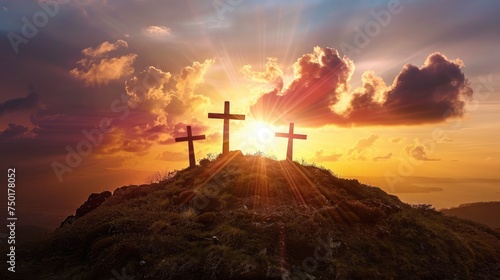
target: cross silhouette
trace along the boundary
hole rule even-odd
[[[225,120],[224,121],[223,134],[223,149],[222,153],[226,155],[229,151],[229,121],[230,119],[237,120],[245,120],[245,115],[230,114],[230,102],[225,100],[224,113],[208,113],[208,118],[221,119]]]
[[[193,141],[206,139],[205,135],[201,135],[193,136],[191,126],[187,126],[187,137],[183,137],[175,138],[175,142],[183,142],[187,141],[188,143],[189,157],[189,165],[190,167],[194,167],[196,165]]]
[[[291,161],[293,158],[293,139],[300,139],[305,140],[307,139],[307,135],[299,134],[294,134],[294,123],[290,123],[289,126],[289,133],[284,133],[276,132],[275,135],[277,137],[281,137],[288,138],[287,154],[286,159]]]

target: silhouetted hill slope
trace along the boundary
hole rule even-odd
[[[202,166],[183,170],[161,183],[119,188],[99,206],[83,208],[93,210],[67,223],[44,240],[20,250],[16,276],[20,279],[306,279],[494,279],[500,276],[500,234],[488,227],[444,215],[427,207],[412,207],[376,188],[363,185],[357,181],[335,178],[328,170],[254,156],[243,156],[237,151],[213,161],[201,160]],[[95,194],[91,201],[100,201]]]
[[[478,222],[489,226],[493,228],[500,228],[500,202],[477,202],[479,203],[462,204],[455,208],[446,209],[442,209],[441,212],[445,213],[446,215],[453,216]]]

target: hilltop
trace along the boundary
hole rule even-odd
[[[492,228],[496,228],[500,229],[500,200],[495,202],[480,202],[474,203],[462,204],[457,207],[446,209],[439,210],[449,216],[455,216],[461,218],[470,220],[487,225]]]
[[[213,160],[203,159],[198,166],[173,173],[164,181],[140,186],[126,186],[109,193],[93,194],[86,203],[79,208],[75,216],[68,218],[59,229],[44,239],[25,247],[20,247],[19,262],[15,276],[19,279],[364,279],[493,279],[500,276],[500,233],[480,224],[446,216],[426,205],[411,206],[377,188],[364,185],[355,180],[342,179],[334,176],[329,170],[287,161],[278,161],[258,156],[244,156],[238,151]]]

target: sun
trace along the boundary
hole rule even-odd
[[[241,144],[239,148],[244,153],[248,153],[253,154],[257,152],[260,152],[268,154],[274,154],[275,148],[275,129],[269,124],[265,122],[259,121],[248,121],[239,131],[237,135],[238,140]]]
[[[253,135],[255,135],[257,141],[262,144],[270,144],[272,141],[274,137],[275,133],[273,128],[267,123],[259,121],[255,121],[251,123],[252,128],[251,130]]]

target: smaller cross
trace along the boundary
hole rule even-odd
[[[281,133],[279,132],[275,133],[276,138],[277,137],[281,137],[288,138],[287,154],[286,159],[291,161],[293,158],[293,139],[298,139],[305,140],[307,139],[307,135],[299,134],[294,134],[294,123],[290,123],[289,128],[289,133]]]
[[[192,133],[191,126],[187,126],[187,132],[188,136],[187,137],[183,137],[175,138],[175,142],[183,142],[187,141],[188,143],[189,157],[189,166],[192,167],[196,166],[194,148],[193,141],[206,139],[205,135],[201,135],[193,136]]]

